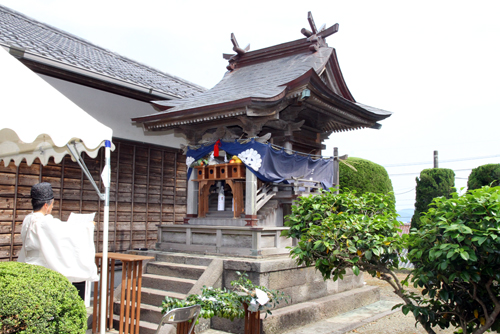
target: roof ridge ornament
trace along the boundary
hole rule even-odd
[[[328,47],[325,41],[326,37],[330,36],[338,31],[340,25],[337,23],[325,30],[326,24],[323,24],[319,31],[317,28],[310,10],[308,13],[308,21],[312,31],[307,30],[306,28],[302,28],[301,31],[302,34],[307,37],[307,40],[312,44],[308,47],[310,51],[315,52],[321,47]]]
[[[234,34],[235,33],[231,33],[231,41],[233,45],[233,49],[236,53],[235,55],[229,54],[223,54],[223,58],[229,60],[229,64],[226,68],[230,71],[234,70],[236,61],[251,48],[249,43],[243,50],[238,43]]]
[[[302,34],[307,37],[307,41],[310,43],[309,50],[314,53],[314,52],[318,51],[319,48],[328,46],[325,41],[326,37],[330,36],[337,32],[339,28],[339,24],[338,23],[326,29],[325,30],[326,24],[322,25],[318,31],[311,12],[310,10],[308,13],[308,21],[311,28],[311,31],[305,28],[301,29]],[[226,68],[230,71],[234,70],[238,61],[250,48],[250,43],[243,49],[239,46],[234,33],[231,33],[231,41],[233,45],[233,50],[237,54],[227,54],[223,53],[223,58],[229,61],[229,63]]]

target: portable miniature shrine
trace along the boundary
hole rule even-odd
[[[342,76],[335,49],[326,44],[325,39],[338,31],[338,24],[318,30],[310,12],[308,18],[311,30],[301,29],[305,38],[253,51],[240,47],[234,35],[230,35],[235,54],[223,54],[228,61],[227,72],[221,81],[211,89],[198,95],[184,99],[152,102],[158,113],[133,119],[137,123],[141,123],[146,131],[160,131],[172,129],[187,138],[186,163],[188,167],[187,210],[183,225],[159,226],[157,249],[161,250],[258,256],[286,253],[292,241],[282,237],[284,216],[290,212],[291,205],[296,198],[335,186],[335,157],[319,157],[325,147],[323,143],[332,133],[368,128],[378,129],[382,126],[378,122],[390,116],[390,112],[359,103],[353,98]]]

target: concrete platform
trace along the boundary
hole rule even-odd
[[[334,317],[325,319],[284,333],[285,334],[308,334],[312,333],[319,334],[342,334],[367,324],[395,312],[399,312],[400,309],[392,310],[392,307],[398,303],[391,301],[379,301],[374,303],[349,312],[344,313]]]

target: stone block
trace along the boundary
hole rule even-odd
[[[234,247],[251,248],[252,246],[252,236],[250,235],[227,234],[226,234],[222,234],[222,247]]]
[[[211,327],[212,329],[221,330],[228,333],[244,333],[244,319],[238,319],[238,318],[231,321],[228,319],[216,317],[211,318]]]
[[[191,243],[194,245],[216,245],[216,234],[214,233],[201,233],[192,231],[192,239]]]
[[[338,282],[338,292],[342,292],[347,291],[352,289],[353,285],[353,274],[347,274],[345,275],[344,275],[342,280],[339,279]]]
[[[364,274],[365,273],[361,272],[360,273],[358,276],[354,275],[353,278],[353,288],[360,288],[364,286]]]
[[[327,291],[327,293],[328,295],[338,293],[338,281],[335,281],[335,282],[331,279],[326,281]]]
[[[273,234],[272,236],[266,235],[262,235],[261,237],[260,248],[270,248],[275,247],[275,238]]]
[[[172,232],[168,231],[167,233],[166,231],[162,233],[162,242],[181,243],[185,244],[186,240],[186,233],[184,232]]]
[[[270,272],[269,275],[269,284],[268,288],[273,289],[281,289],[294,286],[299,286],[303,285],[307,283],[307,273],[309,268],[297,268],[299,269],[294,269],[278,271]]]

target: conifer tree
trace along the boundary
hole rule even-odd
[[[346,160],[346,163],[340,163],[339,181],[341,190],[347,189],[356,191],[359,196],[367,192],[387,194],[393,191],[392,183],[385,168],[384,167],[373,162],[365,159],[351,157]],[[394,194],[390,195],[394,203]],[[352,167],[356,169],[355,171]]]
[[[487,164],[474,168],[469,176],[467,185],[468,191],[481,188],[486,185],[494,187],[500,185],[500,164]]]
[[[434,198],[441,197],[450,198],[452,193],[456,191],[454,187],[454,181],[455,175],[453,170],[444,168],[433,168],[421,170],[420,177],[416,177],[416,194],[415,211],[411,221],[411,228],[418,228],[419,225],[421,213],[428,211],[430,204]]]

